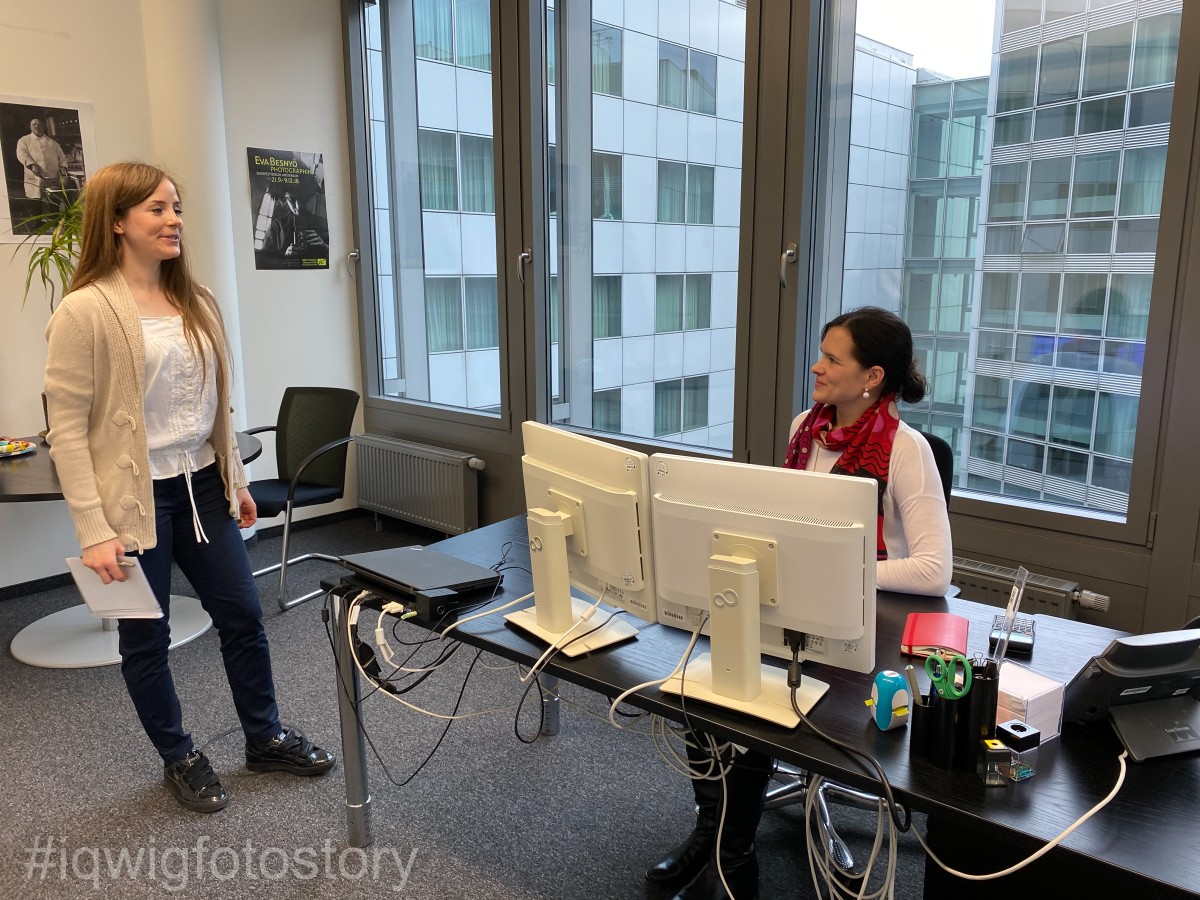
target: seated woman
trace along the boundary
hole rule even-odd
[[[951,536],[943,488],[931,449],[922,436],[898,418],[897,399],[916,404],[925,396],[927,385],[915,362],[911,330],[895,313],[868,306],[839,315],[822,330],[821,355],[810,371],[817,377],[812,396],[815,405],[794,419],[785,467],[874,478],[879,490],[877,587],[882,590],[944,596],[950,585],[952,570]],[[713,754],[714,741],[696,734],[686,747],[695,775],[693,784],[698,813],[693,833],[646,872],[649,882],[679,891],[675,900],[716,900],[727,897],[726,884],[739,900],[757,897],[758,867],[753,845],[773,761],[762,753],[730,747]],[[715,772],[714,754],[725,771],[724,787]],[[720,873],[716,864],[717,834],[721,819]],[[722,815],[722,797],[729,797]]]

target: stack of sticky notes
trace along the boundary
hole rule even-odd
[[[1018,719],[1040,731],[1042,743],[1060,734],[1064,693],[1064,684],[1007,659],[1001,666],[999,682],[999,695],[996,719],[997,723]]]

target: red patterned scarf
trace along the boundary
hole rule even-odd
[[[810,458],[814,435],[820,435],[820,443],[825,449],[842,452],[831,472],[853,476],[874,478],[878,485],[877,555],[880,560],[888,558],[883,533],[883,497],[887,485],[890,457],[895,436],[899,426],[899,417],[894,395],[885,395],[866,409],[854,424],[841,428],[832,428],[836,407],[820,403],[815,404],[790,442],[784,464],[786,468],[806,469]]]

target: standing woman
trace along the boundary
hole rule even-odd
[[[249,769],[321,776],[336,764],[333,755],[316,747],[297,730],[280,724],[262,611],[239,527],[253,526],[257,515],[237,450],[231,415],[231,367],[220,313],[212,294],[193,279],[184,253],[182,207],[176,185],[161,169],[135,161],[105,166],[87,181],[80,259],[69,291],[49,321],[45,383],[52,455],[86,564],[106,583],[125,580],[121,557],[136,552],[165,616],[159,619],[119,620],[121,671],[142,726],[164,762],[164,785],[186,809],[209,813],[223,808],[229,800],[208,760],[183,728],[180,705],[168,664],[171,564],[177,561],[218,630],[225,669],[246,741],[246,761]]]
[[[911,330],[898,316],[881,308],[863,307],[838,316],[823,327],[819,360],[810,368],[816,379],[812,397],[814,405],[794,419],[784,467],[870,478],[878,483],[878,501],[876,582],[878,589],[941,596],[949,589],[952,573],[951,534],[941,479],[929,445],[920,434],[898,418],[897,399],[916,404],[925,396],[927,385],[915,362]],[[715,752],[708,748],[716,743],[701,734],[688,741],[687,752],[692,765],[697,818],[692,834],[647,871],[647,880],[667,888],[682,887],[675,900],[724,900],[726,883],[738,900],[754,900],[758,891],[758,868],[754,840],[773,763],[767,755],[753,750],[738,752],[726,744]],[[715,776],[714,756],[725,771],[723,778]]]

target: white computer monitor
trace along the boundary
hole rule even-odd
[[[663,690],[719,704],[790,727],[797,723],[784,670],[762,664],[761,653],[790,660],[789,634],[802,637],[801,658],[868,673],[874,670],[878,493],[875,480],[664,454],[651,456],[651,506],[659,622],[693,631],[707,614],[710,652],[691,661],[683,672],[666,683]],[[805,673],[797,702],[806,713],[828,686]]]
[[[638,629],[624,616],[609,617],[609,612],[599,608],[585,621],[580,621],[596,600],[648,622],[656,622],[657,612],[650,542],[648,458],[644,453],[529,420],[522,425],[524,452],[522,460],[535,605],[507,616],[507,620],[556,646],[561,653],[572,656],[635,637]],[[572,596],[572,587],[594,602]]]

